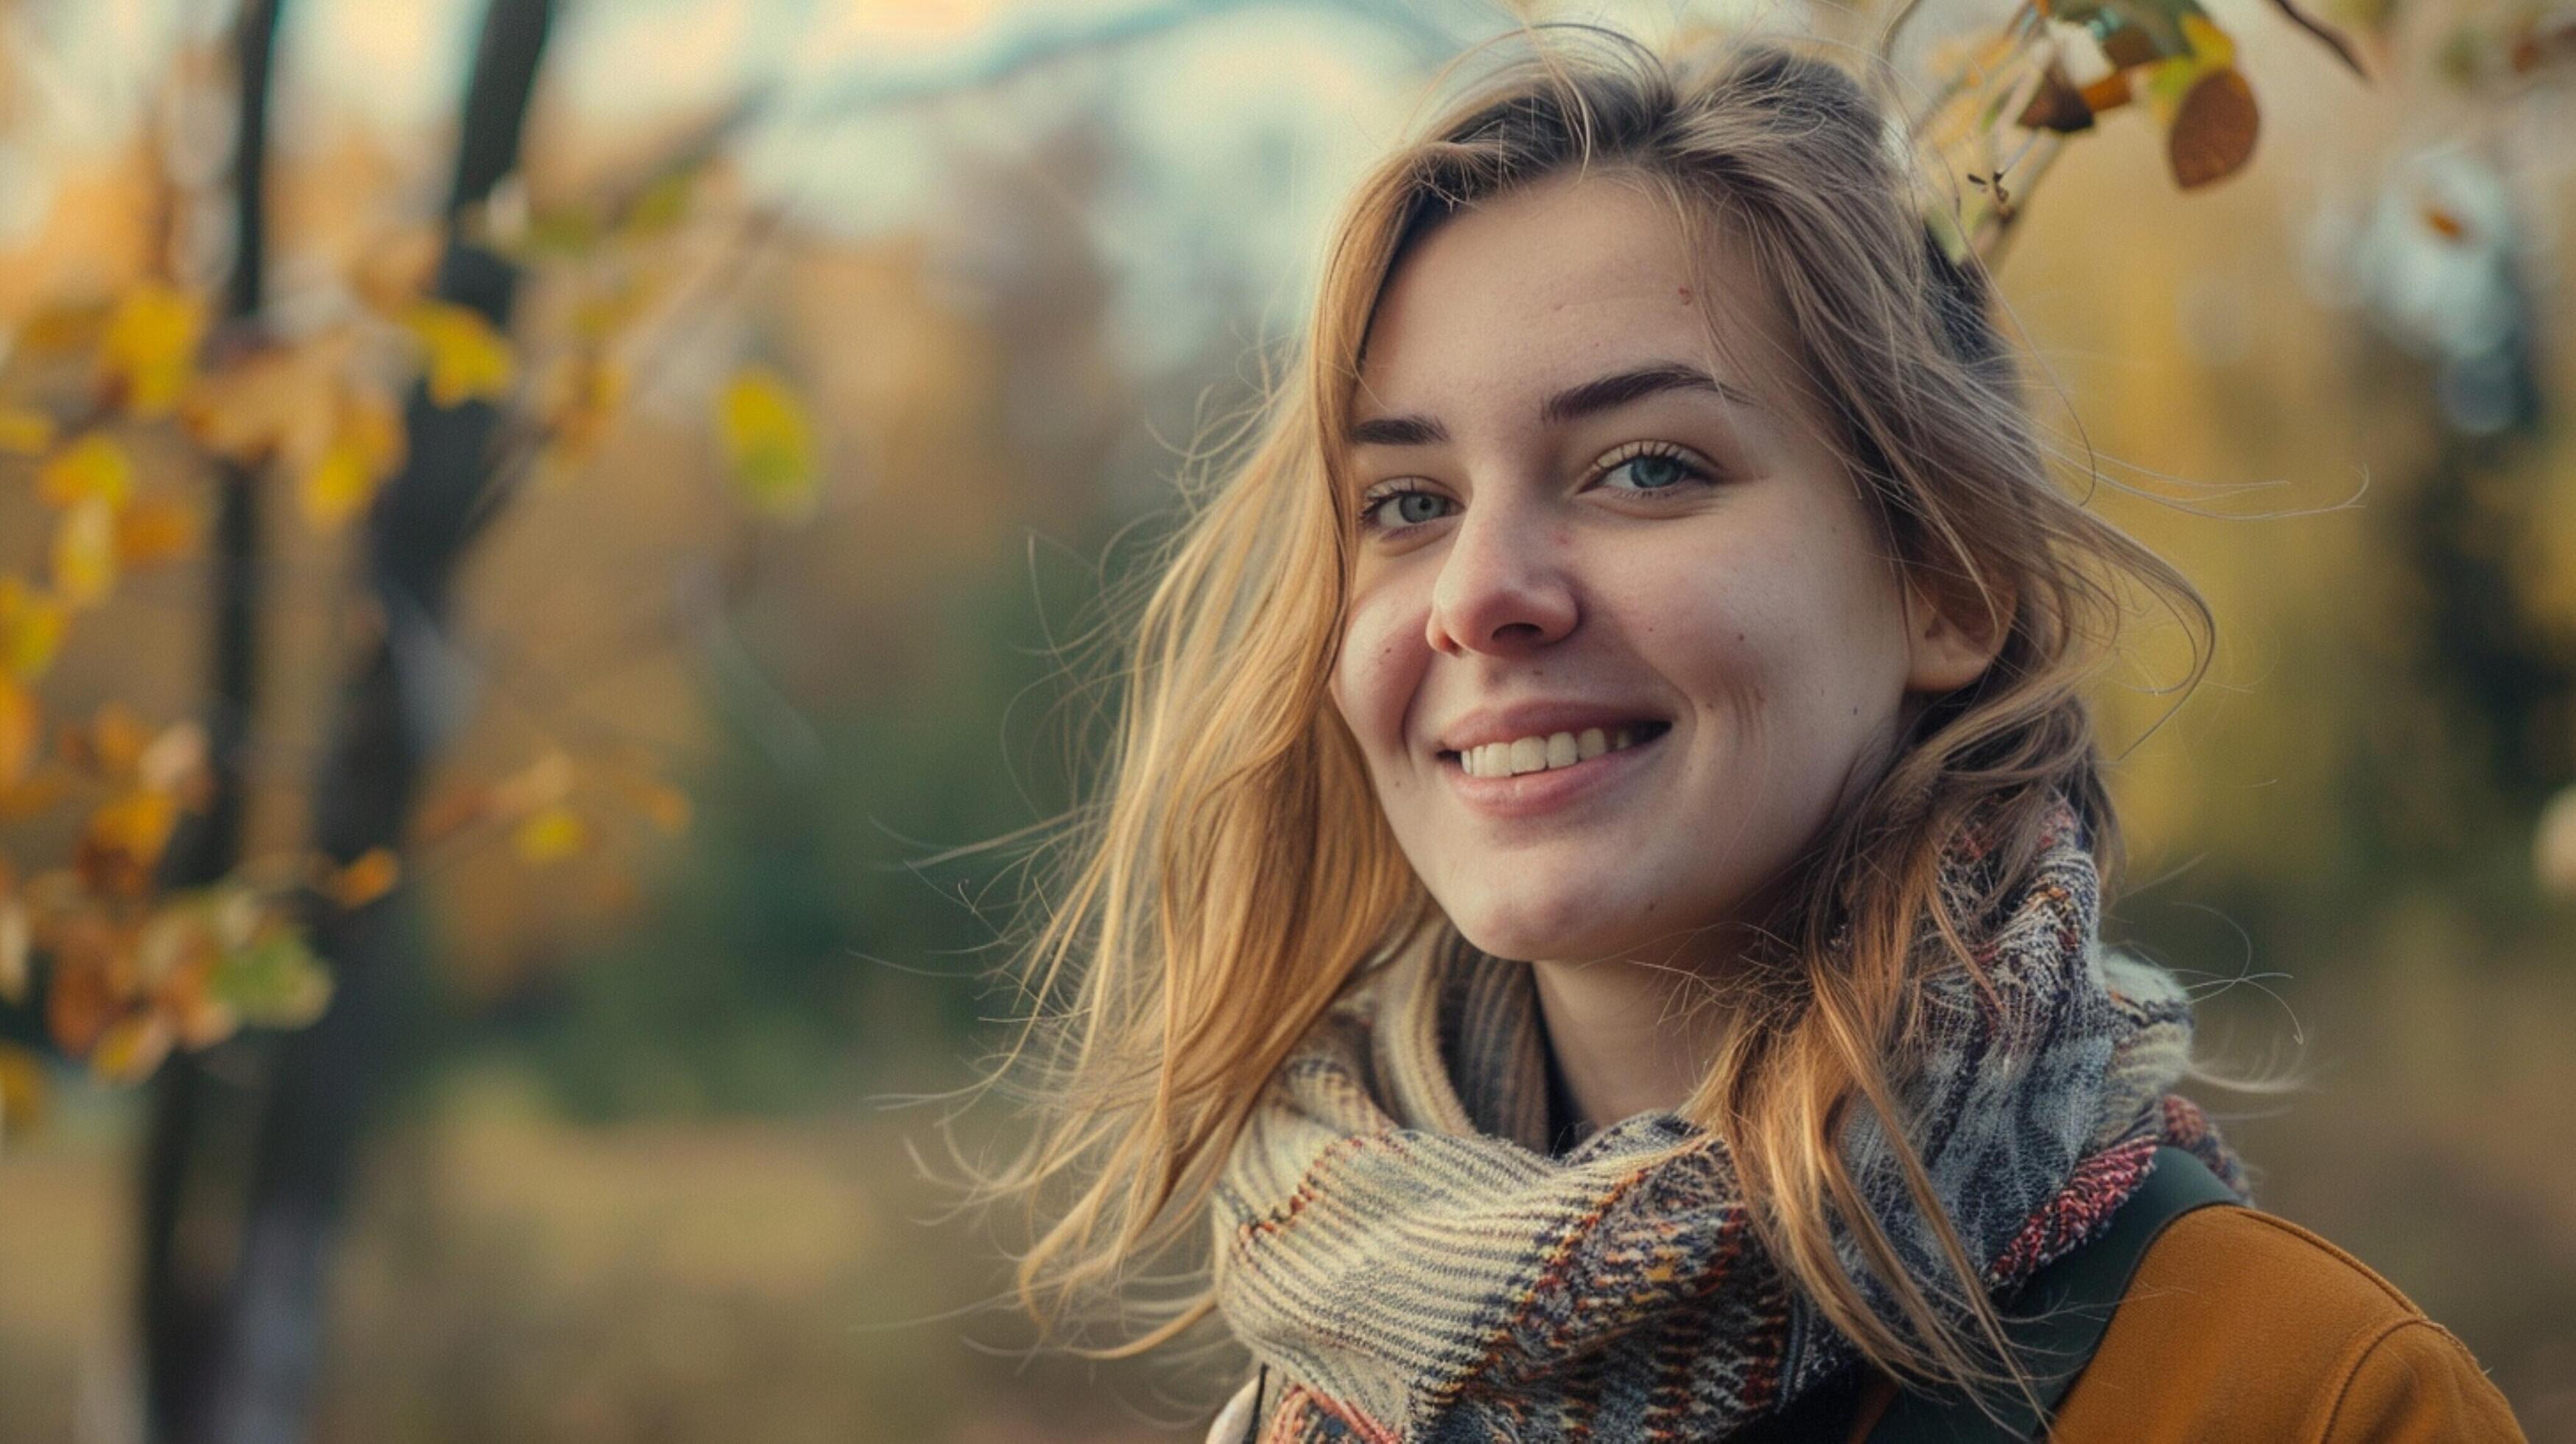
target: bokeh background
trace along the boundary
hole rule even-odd
[[[0,842],[22,901],[68,858],[99,867],[102,808],[203,750],[157,883],[288,877],[336,990],[319,1022],[228,1030],[304,996],[115,1003],[148,1025],[66,1058],[62,939],[0,1016],[0,1440],[1082,1440],[1191,1438],[1226,1387],[1222,1355],[1162,1369],[1035,1357],[1004,1293],[1011,1230],[959,1213],[921,1159],[1007,1139],[1006,1110],[957,1107],[1017,1001],[993,976],[1021,881],[1011,849],[948,855],[1058,814],[1101,695],[1079,684],[1104,609],[1191,472],[1262,393],[1339,191],[1405,128],[1454,56],[1529,17],[1597,18],[1654,40],[1698,24],[1758,24],[1866,45],[1884,13],[1776,6],[1081,0],[5,0],[0,14],[0,636],[22,700]],[[2537,1439],[2576,1439],[2576,587],[2576,300],[2564,284],[2576,12],[2552,5],[2363,0],[2321,17],[2361,37],[2369,85],[2256,0],[2211,0],[2263,108],[2259,148],[2242,174],[2185,194],[2143,110],[2071,139],[2027,205],[2000,273],[2049,427],[2104,509],[2185,566],[2220,614],[2213,672],[2176,708],[2177,634],[2101,685],[2136,855],[2110,931],[2200,983],[2213,1055],[2298,1079],[2273,1095],[2205,1094],[2259,1174],[2262,1201],[2377,1267],[2471,1344]],[[1923,0],[1925,25],[1971,35],[2009,11]],[[131,479],[101,479],[87,435],[114,437]],[[150,368],[195,368],[156,410]]]

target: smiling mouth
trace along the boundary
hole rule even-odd
[[[1671,729],[1668,721],[1641,721],[1620,726],[1531,736],[1458,750],[1443,750],[1438,754],[1443,762],[1456,762],[1468,777],[1499,778],[1576,766],[1599,756],[1651,742]]]

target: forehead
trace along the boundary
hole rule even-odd
[[[1524,409],[1525,400],[1626,364],[1657,360],[1697,360],[1773,403],[1783,399],[1763,378],[1779,373],[1785,330],[1747,256],[1720,225],[1700,226],[1696,256],[1670,201],[1640,178],[1613,173],[1555,177],[1505,194],[1445,220],[1410,248],[1390,277],[1373,316],[1361,367],[1357,413]]]

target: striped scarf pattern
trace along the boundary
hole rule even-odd
[[[1364,978],[1313,1030],[1276,1076],[1228,1162],[1216,1193],[1218,1309],[1271,1378],[1261,1441],[1718,1440],[1797,1402],[1856,1363],[1858,1352],[1791,1288],[1760,1245],[1723,1146],[1672,1112],[1639,1114],[1551,1157],[1544,1046],[1529,966],[1482,956],[1455,938],[1401,955]],[[2092,1235],[2143,1180],[2159,1142],[2189,1147],[2241,1194],[2242,1171],[2193,1104],[2166,1091],[2183,1073],[2191,1034],[2188,995],[2165,971],[2097,945],[2099,881],[2071,809],[2058,808],[2036,870],[2000,911],[1978,952],[1990,992],[1954,968],[1928,982],[1924,1058],[1900,1081],[1919,1155],[1956,1231],[1999,1296]],[[1914,1278],[1939,1281],[1948,1270],[1876,1121],[1864,1119],[1845,1138],[1854,1177]],[[1844,1263],[1885,1317],[1894,1316],[1844,1234]],[[1972,869],[1984,859],[1972,836],[1945,858],[1945,869]]]

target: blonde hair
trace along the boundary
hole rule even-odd
[[[2108,877],[2120,847],[2083,682],[2114,656],[2130,589],[2147,592],[2186,624],[2195,683],[2208,659],[2209,611],[2186,578],[2056,487],[1980,269],[1933,244],[1884,112],[1845,68],[1774,44],[1734,41],[1669,59],[1594,32],[1544,43],[1476,88],[1362,182],[1334,231],[1302,357],[1230,473],[1192,499],[1125,642],[1120,707],[1093,798],[1056,836],[1059,862],[1024,958],[1033,1013],[1011,1060],[1036,1068],[1042,1129],[992,1189],[1030,1199],[1040,1228],[1017,1273],[1023,1304],[1051,1324],[1087,1298],[1128,1295],[1138,1261],[1196,1249],[1214,1175],[1277,1066],[1361,970],[1442,923],[1383,820],[1356,744],[1326,697],[1342,624],[1355,521],[1340,470],[1358,358],[1382,286],[1408,244],[1443,217],[1562,171],[1599,167],[1658,187],[1687,226],[1721,225],[1746,249],[1786,321],[1822,420],[1908,575],[1947,608],[2003,630],[1995,660],[1979,680],[1923,709],[1882,774],[1804,856],[1764,963],[1722,983],[1741,1018],[1683,1113],[1724,1141],[1777,1264],[1874,1364],[1903,1376],[1967,1382],[2014,1373],[1984,1291],[1912,1152],[1899,1143],[1916,1202],[1934,1222],[1955,1278],[1912,1279],[1857,1189],[1839,1145],[1857,1108],[1905,1135],[1894,1090],[1928,967],[1974,963],[1964,930],[2029,873],[2045,808],[2070,800]],[[1945,894],[1942,851],[1972,821],[2000,844],[1991,896]],[[1099,1354],[1134,1354],[1172,1340],[1213,1307],[1203,1267],[1134,1334]],[[1900,1317],[1882,1319],[1835,1252],[1835,1224],[1852,1238]]]

